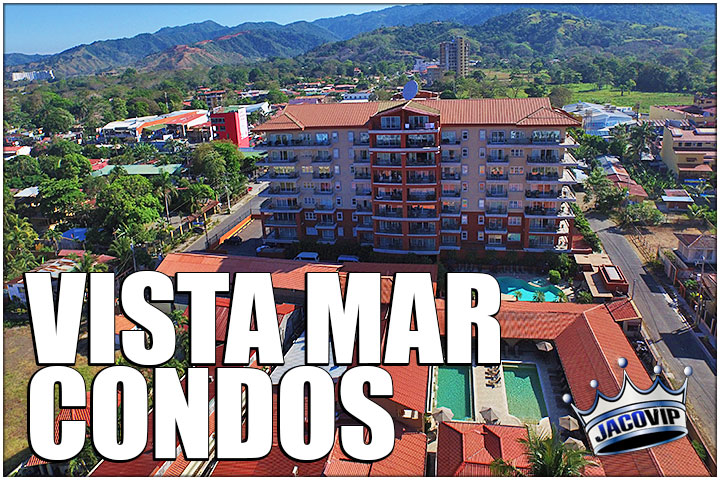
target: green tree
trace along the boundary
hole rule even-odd
[[[542,439],[533,429],[528,427],[528,438],[519,440],[526,452],[530,466],[527,475],[541,477],[574,477],[581,476],[585,467],[594,463],[586,458],[591,453],[585,450],[576,450],[572,447],[562,443],[559,435],[553,425],[551,436]],[[503,459],[499,458],[491,463],[491,474],[498,476],[525,476],[526,473]]]
[[[210,184],[215,185],[223,181],[226,173],[226,163],[225,159],[215,148],[212,144],[208,143],[200,146],[194,150],[192,155],[191,172],[200,177],[204,177]]]
[[[156,192],[163,198],[165,207],[166,219],[170,223],[169,206],[169,197],[176,195],[177,190],[175,186],[172,178],[168,172],[162,172],[154,181]]]
[[[4,169],[3,173],[6,185],[12,188],[24,188],[38,185],[46,178],[41,169],[38,160],[30,156],[20,155],[6,160],[4,163]]]
[[[274,104],[284,103],[288,102],[288,96],[284,93],[277,89],[270,89],[266,95],[266,99],[269,103]]]
[[[595,208],[602,213],[608,213],[622,205],[626,197],[627,190],[617,188],[607,177],[602,168],[594,168],[584,183],[586,191],[585,201],[590,202],[594,201]]]
[[[81,257],[75,254],[71,254],[70,258],[76,262],[75,271],[85,273],[98,273],[107,272],[108,268],[107,264],[96,262],[95,257],[89,252],[85,252]]]
[[[572,101],[573,92],[567,88],[562,86],[557,86],[550,91],[549,98],[552,106],[558,108],[568,104]]]
[[[628,205],[624,208],[619,210],[619,217],[622,224],[626,225],[631,224],[654,225],[660,224],[664,219],[664,215],[660,212],[652,201],[644,201],[646,202],[633,203]]]
[[[554,286],[560,283],[561,279],[561,274],[556,270],[550,270],[548,273],[550,284],[551,282]]]
[[[74,215],[78,209],[85,196],[80,189],[80,185],[77,179],[66,178],[57,180],[51,179],[44,181],[39,187],[39,199],[41,212],[53,223]]]
[[[128,118],[128,114],[127,103],[123,98],[118,97],[111,99],[112,113],[116,119],[120,120]]]
[[[533,295],[533,301],[536,302],[544,302],[545,300],[545,294],[543,291],[539,290],[537,291],[535,291]]]
[[[75,119],[71,113],[64,108],[54,107],[50,107],[40,112],[40,113],[34,122],[46,132],[51,134],[68,132],[75,123]]]
[[[92,172],[92,166],[87,158],[77,153],[74,153],[61,157],[50,155],[46,155],[39,158],[39,164],[44,174],[51,178],[58,179],[75,179],[82,180]]]
[[[207,109],[207,105],[204,101],[197,99],[192,99],[191,102],[191,108],[194,109]]]
[[[159,213],[162,209],[160,202],[154,193],[152,183],[142,176],[124,174],[117,176],[113,181],[102,188],[98,193],[96,199],[96,217],[95,226],[104,228],[106,235],[111,235],[123,227],[131,238],[143,242],[147,233],[146,225],[154,222],[160,217]]]

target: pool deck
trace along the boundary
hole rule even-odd
[[[509,414],[505,385],[504,373],[502,367],[500,371],[501,381],[494,387],[486,386],[485,367],[481,365],[474,367],[475,379],[474,387],[475,397],[474,407],[476,421],[484,422],[480,411],[485,407],[492,407],[498,416],[500,425],[523,425],[523,421]],[[546,352],[538,352],[536,353],[528,353],[508,358],[503,358],[502,362],[513,362],[532,363],[537,367],[545,404],[551,423],[557,424],[559,418],[572,413],[570,407],[564,404],[560,398],[564,392],[555,392],[550,384],[549,373],[555,366],[554,357]]]

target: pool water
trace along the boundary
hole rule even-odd
[[[542,418],[547,416],[547,409],[541,387],[539,375],[536,366],[532,364],[503,364],[504,379],[509,413],[522,421],[526,422],[537,423]]]
[[[535,292],[540,291],[544,292],[544,302],[555,302],[561,290],[553,285],[549,285],[542,287],[538,287],[531,285],[527,282],[513,277],[496,277],[502,293],[513,296],[515,291],[520,293],[519,301],[534,301]],[[537,279],[534,283],[542,284],[547,282],[543,279]]]
[[[448,407],[454,414],[453,420],[463,420],[472,419],[473,415],[472,398],[472,389],[471,385],[472,379],[470,367],[466,366],[460,366],[456,367],[448,366],[439,366],[438,370],[436,400],[436,407]]]

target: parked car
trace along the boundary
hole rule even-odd
[[[256,253],[258,253],[258,254],[267,249],[271,248],[270,245],[264,244],[256,248]]]
[[[224,243],[226,243],[229,245],[235,245],[233,246],[240,245],[242,242],[242,238],[238,236],[232,236],[228,238],[227,238]]]
[[[360,260],[358,256],[350,255],[341,255],[337,257],[337,263],[354,262],[359,262]]]
[[[319,254],[315,252],[300,252],[294,259],[294,260],[298,260],[311,262],[315,262],[315,263],[319,262]]]

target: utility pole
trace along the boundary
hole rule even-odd
[[[227,183],[224,184],[226,194],[227,202],[227,213],[230,214],[231,212],[231,205],[230,200],[229,189],[227,185]]]

